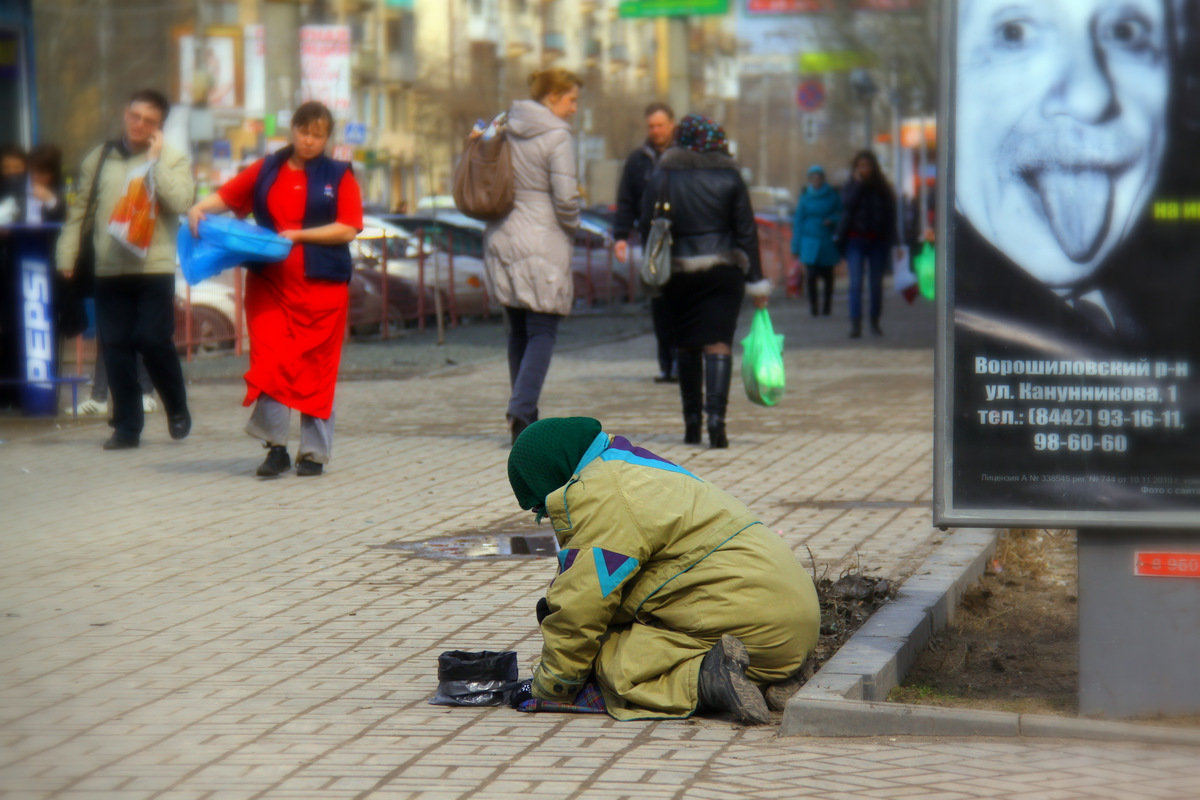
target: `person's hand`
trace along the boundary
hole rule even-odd
[[[155,160],[159,158],[163,149],[165,138],[162,130],[155,130],[150,137],[150,145],[148,151],[148,160]]]
[[[615,242],[614,249],[614,255],[617,261],[625,264],[628,256],[628,243],[624,240],[619,240]]]
[[[290,229],[292,230],[279,231],[278,235],[294,243],[298,243],[302,241],[303,233],[302,229]]]
[[[468,135],[468,139],[472,141],[476,140],[482,137],[484,132],[483,130],[473,128]]]
[[[768,306],[769,300],[768,296],[762,295],[762,296],[753,296],[753,303],[756,310],[766,309]]]
[[[198,226],[201,221],[207,218],[207,214],[200,208],[200,204],[196,204],[189,209],[187,216],[189,229],[194,237],[199,238]]]
[[[832,228],[834,225],[834,221],[830,219],[827,219],[823,221],[823,226]]]

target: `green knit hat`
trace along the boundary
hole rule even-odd
[[[565,418],[549,418],[532,423],[519,436],[511,449],[508,461],[508,478],[520,507],[543,515],[546,496],[566,484],[583,456],[603,428],[597,419],[586,417]]]

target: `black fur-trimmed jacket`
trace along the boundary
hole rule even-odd
[[[664,192],[669,199],[672,238],[672,270],[684,272],[702,271],[719,265],[734,265],[742,268],[748,283],[756,283],[762,280],[757,228],[747,189],[736,162],[729,156],[719,152],[698,153],[674,146],[663,154],[644,194],[640,226],[643,242],[648,234],[656,202]]]

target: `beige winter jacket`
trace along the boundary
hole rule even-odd
[[[107,226],[117,202],[123,194],[128,173],[148,160],[146,153],[124,156],[120,148],[113,148],[105,159],[99,180],[93,240],[96,254],[96,277],[154,274],[174,274],[176,267],[176,240],[180,216],[193,204],[194,188],[191,165],[186,156],[165,145],[152,171],[158,205],[158,216],[149,252],[145,258],[140,258],[117,242],[108,232]],[[97,147],[84,158],[75,201],[68,210],[68,217],[57,244],[57,264],[60,271],[73,271],[80,242],[80,233],[89,193],[102,147]]]
[[[486,272],[489,292],[501,305],[566,316],[571,310],[573,298],[571,263],[574,235],[579,223],[580,202],[570,126],[538,101],[520,100],[513,103],[507,114],[507,135],[511,144],[515,186],[515,207],[505,220],[488,224],[484,241]]]

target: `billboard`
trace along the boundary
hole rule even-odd
[[[943,22],[941,129],[949,133],[939,153],[939,340],[934,517],[937,524],[986,525],[1196,527],[1200,517],[1200,158],[1200,0],[1080,0],[1015,4],[1007,0],[946,0]]]
[[[351,111],[351,33],[349,26],[338,25],[305,25],[300,28],[301,95],[304,100],[316,100],[325,104],[336,118],[346,118]]]

